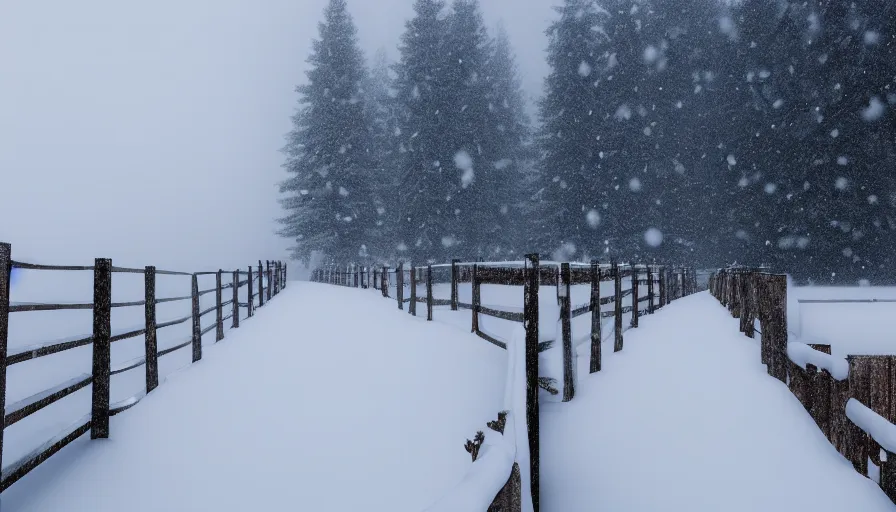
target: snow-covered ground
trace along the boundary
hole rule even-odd
[[[576,397],[571,403],[542,405],[541,421],[541,508],[546,511],[612,510],[617,511],[784,511],[798,510],[829,511],[860,510],[864,512],[896,510],[874,481],[861,477],[833,448],[785,385],[768,376],[760,363],[758,343],[738,333],[738,322],[706,292],[678,300],[642,322],[640,328],[627,331],[624,351],[605,357],[602,372],[589,376],[583,358],[579,362],[580,379]]]
[[[788,287],[789,300],[788,308],[798,307],[796,314],[788,312],[789,330],[803,342],[831,344],[832,354],[841,357],[851,354],[862,355],[881,354],[892,355],[896,354],[896,293],[896,287],[792,287]],[[840,302],[812,303],[799,301],[816,300],[866,300],[875,299],[885,302]]]
[[[115,511],[260,510],[381,510],[419,512],[455,486],[470,468],[470,458],[462,443],[492,420],[503,406],[507,352],[451,326],[409,317],[375,292],[293,281],[285,291],[237,330],[228,331],[226,340],[205,349],[202,361],[169,374],[166,382],[133,408],[111,419],[110,440],[90,441],[85,435],[2,494],[2,512],[65,510]]]

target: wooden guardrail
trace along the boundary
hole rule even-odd
[[[738,268],[719,270],[710,278],[710,291],[740,322],[740,331],[749,337],[761,336],[761,357],[771,375],[786,384],[834,447],[864,476],[872,478],[876,474],[879,485],[889,498],[896,503],[896,391],[896,355],[849,355],[844,359],[831,356],[831,345],[808,344],[788,339],[786,306],[787,302],[787,281],[785,275],[771,273],[758,269]],[[869,461],[878,471],[870,471]],[[754,326],[758,320],[760,328]]]
[[[158,269],[153,266],[130,268],[113,266],[111,259],[97,258],[92,266],[48,265],[27,263],[12,260],[11,244],[0,243],[0,411],[4,411],[0,418],[0,492],[6,489],[67,445],[89,431],[92,439],[109,438],[109,418],[132,407],[159,385],[158,359],[182,348],[192,347],[192,362],[200,361],[202,354],[202,336],[214,329],[216,342],[224,338],[225,322],[230,320],[232,329],[240,326],[240,308],[244,308],[247,318],[254,316],[254,310],[279,293],[286,285],[287,265],[278,261],[267,261],[265,269],[260,259],[256,271],[251,265],[245,270],[202,272],[181,272]],[[2,466],[3,430],[83,388],[92,384],[92,410],[75,424],[20,459],[6,466]],[[8,366],[91,344],[93,352],[92,371],[9,405],[5,404]],[[93,300],[89,303],[18,303],[9,301],[12,269],[43,271],[93,271]],[[9,317],[12,313],[61,310],[92,310],[93,320],[92,333],[21,348],[8,350]],[[145,389],[136,395],[114,404],[110,404],[110,377],[142,366],[145,371]],[[144,278],[144,300],[112,303],[112,282],[114,274],[142,274]],[[115,342],[141,336],[145,339],[145,355],[112,367],[111,362],[111,345]],[[156,297],[156,277],[160,275],[190,277],[192,290],[190,295],[170,297]],[[139,327],[115,331],[111,327],[111,313],[114,308],[141,307],[145,309],[145,323]],[[185,323],[192,320],[192,335],[186,339],[164,348],[157,347],[157,330]],[[191,300],[191,314],[159,323],[156,316],[156,304]],[[198,276],[215,275],[216,283],[213,288],[199,290]],[[200,312],[200,296],[215,293],[215,305]],[[248,285],[247,302],[239,302],[238,289]],[[214,312],[214,320],[204,328],[201,322],[203,317]],[[232,297],[224,300],[225,290],[232,290]],[[232,280],[228,283],[222,283],[225,276]],[[253,291],[257,281],[257,294]]]

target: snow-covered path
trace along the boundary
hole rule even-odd
[[[791,392],[781,383],[768,376],[759,360],[759,344],[739,334],[737,321],[706,292],[674,302],[656,314],[641,319],[641,326],[626,333],[624,350],[613,355],[611,346],[604,344],[604,367],[598,374],[587,376],[587,367],[579,367],[580,382],[574,402],[541,406],[541,504],[544,511],[670,511],[783,512],[796,510],[829,511],[860,510],[864,512],[896,510],[877,484],[861,476],[835,451]]]
[[[474,336],[447,325],[410,317],[376,293],[311,283],[294,283],[216,346],[206,348],[201,361],[172,376],[135,407],[111,419],[110,440],[79,439],[2,494],[2,512],[90,511],[98,512],[302,510],[317,511],[379,510],[419,512],[460,480],[471,463],[462,443],[496,416],[502,405],[506,367],[506,352]]]

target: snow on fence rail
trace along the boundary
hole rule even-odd
[[[409,313],[416,316],[418,303],[426,303],[428,321],[432,321],[434,306],[449,306],[451,311],[471,310],[471,329],[474,334],[503,349],[508,349],[514,337],[503,341],[481,329],[480,316],[486,316],[522,324],[525,352],[525,377],[526,399],[516,403],[509,413],[525,408],[524,420],[514,435],[518,441],[515,462],[520,464],[524,487],[529,489],[534,511],[539,507],[538,436],[538,388],[553,394],[560,394],[553,386],[557,379],[539,374],[539,354],[547,351],[561,338],[563,401],[573,400],[575,392],[575,372],[572,319],[591,313],[591,336],[590,373],[601,370],[602,319],[614,318],[614,351],[623,350],[623,315],[631,314],[630,327],[638,327],[639,316],[651,314],[673,300],[697,292],[696,272],[691,268],[648,265],[601,264],[596,261],[586,264],[543,262],[534,253],[522,262],[487,262],[465,263],[455,259],[451,263],[421,267],[400,263],[396,266],[367,267],[355,265],[331,266],[315,269],[310,277],[314,281],[344,286],[379,290],[383,297],[395,300],[400,311],[407,302]],[[479,495],[484,489],[494,491],[494,472],[512,477],[494,499],[493,507],[508,503],[507,489],[514,489],[512,480],[516,472],[507,464],[495,466],[497,456],[472,468],[468,477],[457,489],[457,495],[446,496],[433,510],[446,510],[446,506],[467,503],[470,495]],[[523,308],[482,304],[481,285],[523,286]],[[544,285],[555,286],[558,309],[547,312],[554,317],[539,314],[539,290]],[[591,290],[587,304],[572,306],[571,286],[576,285],[589,285]],[[435,299],[433,291],[435,275],[440,275],[450,283],[450,299]],[[459,301],[459,283],[471,283],[471,303]],[[540,333],[540,323],[560,321],[559,333]],[[605,297],[600,294],[600,284],[613,282],[613,293]],[[425,285],[425,296],[418,296],[418,285]],[[469,441],[468,450],[473,450],[479,440]],[[623,288],[623,279],[628,279],[631,287]],[[625,297],[631,297],[629,305],[622,305]],[[611,305],[611,309],[602,312],[601,306]],[[394,286],[395,296],[390,298],[390,289]],[[641,295],[641,287],[646,287],[646,294]],[[529,440],[519,445],[520,438]],[[521,451],[529,455],[521,458]],[[410,293],[405,298],[405,287]]]
[[[710,279],[710,291],[740,322],[740,331],[751,338],[760,333],[763,363],[767,364],[769,374],[785,383],[811,416],[832,445],[850,462],[859,473],[876,481],[891,500],[896,503],[896,391],[896,356],[868,355],[849,355],[844,359],[832,356],[830,345],[802,343],[788,340],[787,319],[787,279],[785,275],[772,274],[758,269],[739,268],[716,271]]]
[[[216,342],[224,339],[224,321],[231,320],[231,328],[239,328],[241,307],[246,309],[246,318],[252,317],[255,309],[279,293],[286,285],[287,265],[278,261],[268,261],[265,269],[259,259],[256,273],[250,264],[247,271],[240,270],[191,273],[163,270],[150,266],[140,269],[113,266],[111,259],[97,258],[92,266],[47,265],[19,262],[12,259],[11,244],[0,243],[0,412],[0,493],[67,445],[89,431],[92,439],[109,438],[109,418],[130,408],[159,385],[158,358],[192,345],[192,362],[202,358],[201,335],[216,329]],[[93,385],[91,412],[32,452],[8,465],[2,465],[4,429],[89,385]],[[7,370],[9,366],[91,344],[93,351],[92,372],[74,378],[11,404],[6,405]],[[93,301],[89,303],[14,303],[9,300],[12,269],[47,271],[93,271]],[[10,313],[69,310],[92,309],[94,330],[90,333],[8,351],[9,317]],[[145,367],[146,384],[143,391],[117,403],[110,404],[110,377],[140,367]],[[143,300],[117,303],[112,302],[112,280],[115,273],[143,274],[145,295]],[[114,342],[140,336],[145,337],[145,355],[113,367],[111,363],[111,346]],[[155,291],[157,275],[192,277],[192,294],[187,296],[158,298]],[[112,308],[143,306],[145,310],[145,325],[113,332],[111,328]],[[157,330],[181,324],[192,319],[192,334],[188,339],[162,349],[157,346]],[[156,304],[192,300],[191,315],[163,322],[157,322]],[[214,275],[217,281],[214,288],[199,290],[197,277],[201,275]],[[200,296],[215,293],[215,305],[200,312]],[[215,320],[204,329],[201,324],[202,316],[215,311]],[[247,302],[239,302],[238,290],[248,285]],[[224,301],[223,292],[232,288],[232,298]],[[232,279],[230,283],[221,283],[225,274]],[[252,290],[257,280],[258,294]]]

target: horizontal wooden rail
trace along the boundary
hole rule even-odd
[[[145,390],[125,399],[110,406],[109,413],[110,416],[114,416],[132,407],[145,397],[146,393]]]
[[[51,388],[33,395],[8,406],[7,409],[12,411],[5,414],[4,423],[5,428],[31,415],[65,397],[89,385],[92,381],[92,375],[88,374],[83,374]]]
[[[514,312],[498,310],[483,306],[478,306],[478,312],[485,315],[515,322],[524,322],[524,317],[522,312]]]
[[[9,313],[21,312],[38,311],[76,310],[91,310],[95,306],[91,303],[80,303],[58,304],[35,303],[21,302],[19,303],[11,303],[8,309]]]
[[[7,366],[34,359],[90,344],[93,340],[92,336],[88,335],[80,335],[37,346],[31,346],[20,349],[8,355],[6,361]]]
[[[114,266],[110,268],[112,273],[125,273],[144,274],[145,269],[140,268],[136,268],[118,267]]]
[[[73,441],[90,430],[91,418],[88,414],[76,423],[29,454],[4,469],[0,475],[0,491],[4,491],[43,462]]]
[[[185,341],[184,341],[176,345],[167,348],[163,350],[158,351],[158,358],[168,354],[180,349],[191,345],[193,341],[192,336]]]
[[[189,315],[178,319],[156,324],[156,330],[168,327],[181,324],[191,319],[193,315]]]
[[[27,263],[16,261],[11,261],[12,268],[35,270],[67,271],[90,271],[94,270],[94,266],[77,266],[55,265],[50,265]]]

